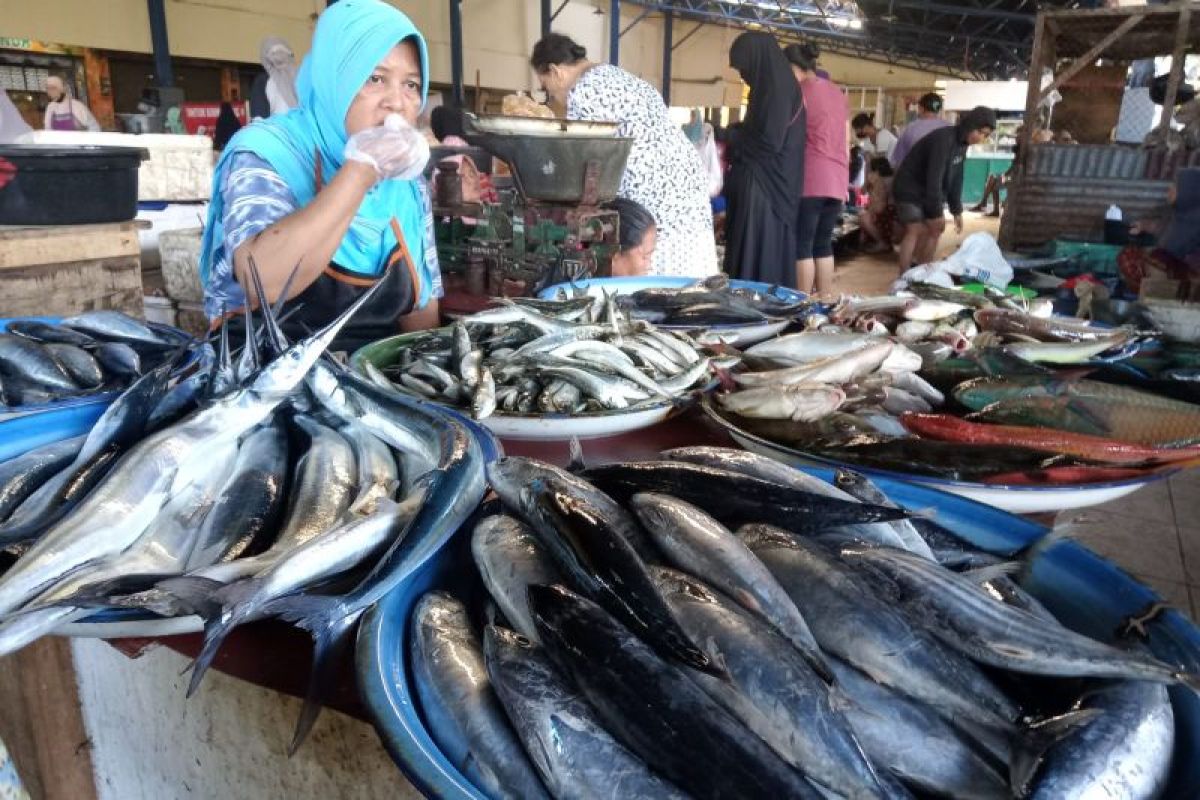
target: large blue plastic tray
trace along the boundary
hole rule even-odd
[[[440,752],[425,727],[412,679],[408,647],[411,614],[416,601],[434,586],[469,592],[482,591],[469,551],[469,530],[463,528],[426,566],[369,612],[360,629],[357,647],[357,670],[361,693],[384,745],[410,781],[429,798],[487,800]],[[1063,541],[1037,559],[1027,587],[1068,626],[1106,640],[1124,617],[1142,610],[1158,597],[1111,563],[1073,542]],[[1045,534],[1046,528],[998,509],[936,490],[880,477],[877,482],[893,501],[912,509],[935,509],[937,521],[982,548],[1008,555]],[[1200,798],[1200,698],[1188,688],[1171,689],[1177,735],[1172,779],[1164,798]],[[1192,671],[1200,671],[1200,631],[1179,612],[1171,610],[1149,624],[1151,649],[1161,658]],[[807,472],[830,481],[833,471],[806,467]]]

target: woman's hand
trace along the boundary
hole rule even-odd
[[[350,137],[346,145],[344,155],[347,160],[367,164],[373,167],[380,180],[396,178],[404,180],[415,179],[421,175],[430,156],[430,150],[427,141],[398,115],[394,114],[388,117],[384,125],[364,130]]]

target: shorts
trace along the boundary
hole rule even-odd
[[[832,257],[833,253],[832,237],[834,228],[843,210],[843,203],[840,199],[821,197],[808,197],[801,200],[798,214],[796,239],[797,247],[796,256],[797,260]]]
[[[897,221],[905,225],[925,222],[929,219],[938,219],[927,217],[924,208],[919,204],[902,201],[897,201],[895,205]]]

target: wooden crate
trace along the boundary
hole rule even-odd
[[[95,225],[28,227],[0,227],[0,317],[39,315],[67,315],[94,309],[114,309],[142,318],[143,314],[143,292],[136,222],[128,222]]]

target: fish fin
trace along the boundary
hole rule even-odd
[[[259,589],[262,581],[252,578],[221,587],[211,598],[212,602],[220,602],[220,613],[205,620],[205,637],[201,650],[194,663],[186,696],[190,698],[194,694],[225,639],[237,626],[249,620],[261,607],[253,601],[253,596]],[[175,584],[174,580],[163,584]]]
[[[1009,769],[1010,782],[1016,797],[1025,797],[1047,751],[1055,744],[1080,727],[1089,723],[1104,712],[1097,709],[1083,709],[1037,721],[1026,726],[1013,737]]]
[[[983,584],[1000,577],[1014,577],[1020,575],[1024,568],[1024,564],[1018,561],[1008,561],[967,570],[959,573],[963,577],[977,584]]]
[[[1014,576],[1019,583],[1029,578],[1035,561],[1048,551],[1063,541],[1073,539],[1081,530],[1083,525],[1094,520],[1094,516],[1083,511],[1072,515],[1064,522],[1058,522],[1045,534],[1025,547],[1013,553],[1011,559],[1021,565],[1021,571]]]
[[[274,615],[309,632],[314,642],[313,664],[304,703],[289,749],[289,756],[294,754],[312,729],[324,704],[326,688],[334,684],[342,656],[353,639],[353,634],[362,611],[358,610],[347,612],[339,597],[326,595],[312,595],[296,594],[274,599],[262,608],[262,612]]]
[[[582,446],[581,442],[577,436],[572,436],[569,442],[569,450],[570,460],[566,470],[572,473],[577,473],[587,468]]]

